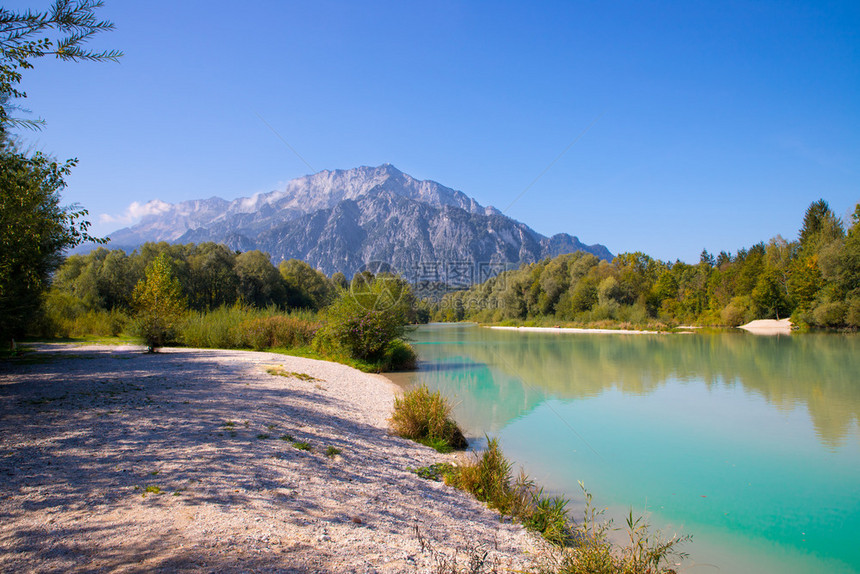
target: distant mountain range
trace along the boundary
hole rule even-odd
[[[320,172],[290,181],[284,189],[229,201],[216,197],[173,204],[158,202],[158,213],[144,217],[138,224],[112,233],[110,247],[132,250],[146,242],[197,243],[208,241],[223,243],[232,249],[245,251],[257,249],[269,253],[274,263],[293,258],[304,260],[329,275],[339,270],[349,276],[373,262],[380,262],[415,280],[450,281],[458,276],[463,284],[484,280],[501,269],[569,252],[586,251],[606,260],[613,256],[604,245],[584,245],[577,237],[562,233],[546,237],[492,207],[484,207],[465,194],[431,181],[419,181],[388,164],[380,166]]]

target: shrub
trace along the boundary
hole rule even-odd
[[[348,290],[342,290],[337,298],[327,310],[325,315],[326,323],[318,332],[314,342],[315,348],[325,354],[343,354],[353,359],[374,363],[383,360],[391,342],[402,337],[408,323],[414,298],[407,283],[400,278],[389,274],[372,275],[357,274]]]
[[[430,446],[441,452],[448,452],[453,449],[462,449],[467,446],[467,442],[460,428],[450,417],[451,407],[439,391],[431,392],[424,384],[419,387],[408,391],[401,397],[395,398],[394,411],[391,420],[392,429],[398,435]]]
[[[340,350],[352,358],[373,361],[382,358],[385,350],[392,341],[403,334],[406,323],[405,316],[400,309],[395,308],[378,310],[364,307],[355,300],[349,293],[345,292],[328,310],[326,314],[327,323],[320,331],[320,339],[319,343],[322,347]]]
[[[542,488],[532,493],[531,504],[525,506],[522,519],[524,524],[527,528],[541,533],[545,539],[559,546],[565,545],[571,537],[567,513],[568,500],[562,496],[544,497]]]
[[[61,338],[91,335],[112,337],[120,335],[129,323],[130,319],[127,314],[117,309],[111,310],[95,309],[80,298],[56,289],[52,289],[46,294],[42,311],[33,325],[33,334],[42,337],[50,338],[57,337]]]
[[[389,345],[385,352],[382,371],[398,371],[415,370],[417,363],[417,356],[412,346],[400,339],[394,339]]]
[[[293,311],[286,315],[275,308],[259,309],[233,306],[219,308],[209,312],[192,312],[187,315],[181,329],[181,340],[186,346],[205,348],[250,348],[255,349],[280,348],[292,348],[309,345],[320,325],[314,312]]]
[[[742,325],[748,321],[750,316],[749,297],[735,297],[730,302],[721,312],[720,317],[723,325],[734,327]]]
[[[180,322],[186,309],[186,303],[178,280],[173,276],[170,262],[166,254],[162,253],[151,262],[146,270],[146,276],[135,287],[133,294],[133,307],[135,311],[134,327],[136,332],[143,340],[151,353],[158,348],[176,341]]]
[[[497,439],[488,437],[488,447],[473,463],[459,468],[454,472],[446,476],[446,482],[468,492],[504,515],[509,515],[520,522],[527,528],[540,533],[544,538],[552,543],[560,546],[568,544],[571,539],[571,529],[569,523],[567,510],[568,500],[562,497],[546,497],[542,488],[537,488],[534,482],[521,470],[516,480],[512,479],[511,470],[512,466],[501,451]]]
[[[828,302],[822,303],[813,309],[812,314],[816,325],[823,327],[837,327],[842,326],[845,322],[847,307],[843,302],[835,301],[837,302]]]
[[[502,453],[497,438],[488,439],[488,447],[474,464],[461,467],[451,480],[453,485],[472,494],[479,500],[498,510],[503,514],[511,514],[514,506],[515,492],[511,483],[511,464]]]
[[[846,324],[850,327],[856,328],[860,327],[860,297],[849,300],[848,305],[848,310],[846,314]]]
[[[208,312],[193,312],[188,314],[181,328],[181,341],[185,346],[200,348],[240,348],[242,343],[238,326],[249,317],[260,312],[236,306],[229,307],[223,306]]]

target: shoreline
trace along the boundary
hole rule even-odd
[[[761,320],[755,320],[738,327],[738,328],[757,335],[791,335],[793,327],[793,325],[789,319],[776,320],[770,319],[763,319]]]
[[[366,374],[341,364],[263,352],[173,348],[149,356],[136,346],[53,344],[32,345],[38,349],[26,363],[0,366],[0,512],[5,516],[0,528],[2,570],[87,571],[190,570],[244,572],[253,570],[399,573],[429,571],[441,556],[467,561],[469,551],[483,550],[500,569],[524,569],[543,543],[539,537],[506,520],[464,492],[419,477],[411,470],[455,457],[389,434],[387,422],[398,386],[384,375]],[[287,376],[266,372],[275,366]]]
[[[490,326],[482,326],[490,329],[519,331],[526,332],[559,333],[605,334],[619,334],[642,335],[659,335],[670,334],[666,332],[641,330],[621,329],[582,328],[564,327],[556,327],[498,326],[489,325]]]

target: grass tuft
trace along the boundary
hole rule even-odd
[[[408,391],[401,397],[395,398],[394,411],[390,421],[395,434],[432,447],[440,452],[449,452],[453,449],[465,449],[468,443],[458,425],[450,418],[451,406],[439,391],[431,392],[425,384]]]
[[[292,378],[307,382],[325,382],[306,373],[287,371],[283,368],[279,366],[274,366],[266,368],[266,372],[271,375]]]
[[[539,558],[535,574],[675,574],[674,566],[689,555],[678,550],[679,545],[690,540],[690,536],[673,536],[667,539],[658,531],[653,531],[644,516],[634,517],[631,509],[626,521],[627,543],[618,547],[607,539],[612,523],[603,519],[603,510],[596,510],[591,495],[580,482],[586,499],[586,508],[582,521],[576,524],[570,519],[567,508],[569,500],[558,496],[548,496],[522,470],[516,480],[511,477],[511,465],[502,453],[497,440],[488,438],[488,448],[470,464],[459,467],[425,467],[415,472],[430,479],[440,473],[446,483],[470,492],[479,500],[520,522],[527,528],[539,533],[552,544],[551,549]]]
[[[454,466],[449,463],[435,463],[428,466],[422,467],[415,469],[409,468],[410,471],[413,472],[423,479],[439,482],[443,481],[446,476],[454,474],[456,471]]]

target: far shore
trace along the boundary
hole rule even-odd
[[[658,331],[618,329],[584,328],[560,327],[499,326],[492,326],[486,326],[491,329],[520,331],[525,332],[560,333],[610,334],[631,334],[635,335],[652,334],[665,334],[665,332]]]
[[[673,331],[636,330],[628,329],[588,328],[558,327],[508,326],[485,325],[483,326],[492,329],[525,332],[556,333],[562,334],[567,333],[596,334],[626,334],[633,335],[656,334],[689,334],[702,327],[685,325],[678,327]],[[776,320],[768,319],[750,321],[749,323],[736,328],[758,335],[787,335],[791,334],[793,326],[789,319]]]

